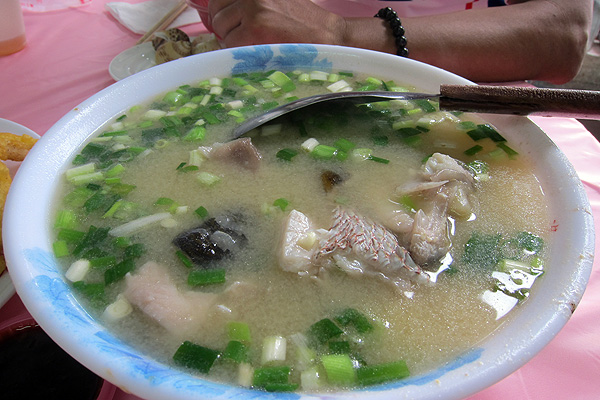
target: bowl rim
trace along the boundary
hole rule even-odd
[[[30,152],[16,176],[8,196],[3,230],[12,232],[3,239],[7,261],[15,288],[29,312],[50,336],[73,356],[97,374],[132,393],[148,399],[184,399],[201,396],[224,398],[273,398],[274,394],[225,385],[192,377],[157,362],[146,356],[141,357],[128,345],[104,330],[79,304],[62,281],[51,274],[57,265],[51,254],[50,233],[50,212],[47,206],[39,207],[38,200],[53,192],[59,181],[54,172],[64,170],[64,160],[70,160],[81,147],[80,143],[94,135],[99,127],[96,121],[106,121],[127,109],[110,103],[119,98],[128,98],[132,92],[158,94],[178,85],[171,82],[189,75],[192,68],[223,70],[223,66],[233,65],[240,52],[258,56],[269,50],[282,57],[297,52],[314,53],[318,60],[333,58],[338,62],[353,65],[353,69],[388,71],[384,74],[372,73],[381,76],[395,74],[389,71],[391,65],[402,69],[407,75],[416,74],[421,77],[420,90],[429,91],[439,90],[439,83],[474,84],[468,80],[438,68],[412,60],[368,50],[326,45],[277,44],[219,50],[185,58],[151,68],[117,82],[95,94],[70,111],[53,126]],[[501,347],[501,333],[513,333],[517,339],[512,340],[515,349],[491,356],[485,345],[478,347],[432,373],[367,389],[340,393],[338,398],[367,398],[374,394],[379,398],[396,399],[400,393],[414,399],[436,398],[443,392],[446,398],[462,398],[480,391],[514,372],[552,340],[568,320],[582,295],[591,272],[594,248],[594,229],[591,208],[582,184],[567,158],[538,127],[526,118],[513,116],[485,116],[496,124],[517,124],[520,128],[541,133],[538,143],[548,155],[561,164],[543,174],[561,174],[571,190],[555,191],[556,196],[566,196],[574,221],[564,229],[584,231],[585,235],[566,252],[573,258],[573,247],[581,254],[566,283],[553,288],[552,294],[538,293],[526,303],[551,302],[552,306],[534,318],[518,314],[509,325],[501,327],[483,342]],[[319,394],[279,394],[275,397],[296,397],[319,398]],[[49,303],[45,297],[49,293],[57,297],[56,305]],[[135,363],[140,369],[133,370],[119,360]],[[43,224],[45,229],[32,229],[32,221]],[[169,79],[169,88],[163,81],[166,74],[176,75]],[[530,336],[529,343],[524,343],[524,336]],[[323,398],[331,398],[333,394],[323,394]],[[510,329],[518,323],[519,329]],[[145,85],[149,81],[157,86]]]

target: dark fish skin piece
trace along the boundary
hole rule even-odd
[[[192,229],[181,233],[173,239],[173,244],[179,248],[183,252],[196,264],[198,264],[206,268],[210,268],[210,262],[220,260],[227,256],[231,255],[231,250],[222,248],[211,237],[214,232],[222,232],[232,237],[232,239],[243,244],[248,240],[243,233],[221,226],[215,218],[210,218],[198,227]]]

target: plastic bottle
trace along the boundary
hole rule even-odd
[[[25,30],[21,5],[19,0],[0,0],[0,56],[8,55],[19,51],[24,48],[26,41]]]

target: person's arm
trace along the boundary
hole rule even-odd
[[[506,81],[532,79],[563,83],[573,78],[579,70],[585,52],[592,14],[592,0],[513,0],[510,6],[481,9],[414,18],[401,18],[408,41],[409,57],[443,68],[475,81]],[[386,22],[376,17],[345,18],[322,9],[308,0],[210,0],[209,9],[213,29],[227,47],[265,43],[296,42],[334,44],[358,47],[392,53],[396,52],[393,35]]]

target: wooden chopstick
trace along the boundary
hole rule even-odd
[[[160,31],[165,30],[187,7],[186,0],[181,0],[162,18],[145,34],[140,38],[136,44],[137,45],[141,44],[149,40],[154,33]]]

